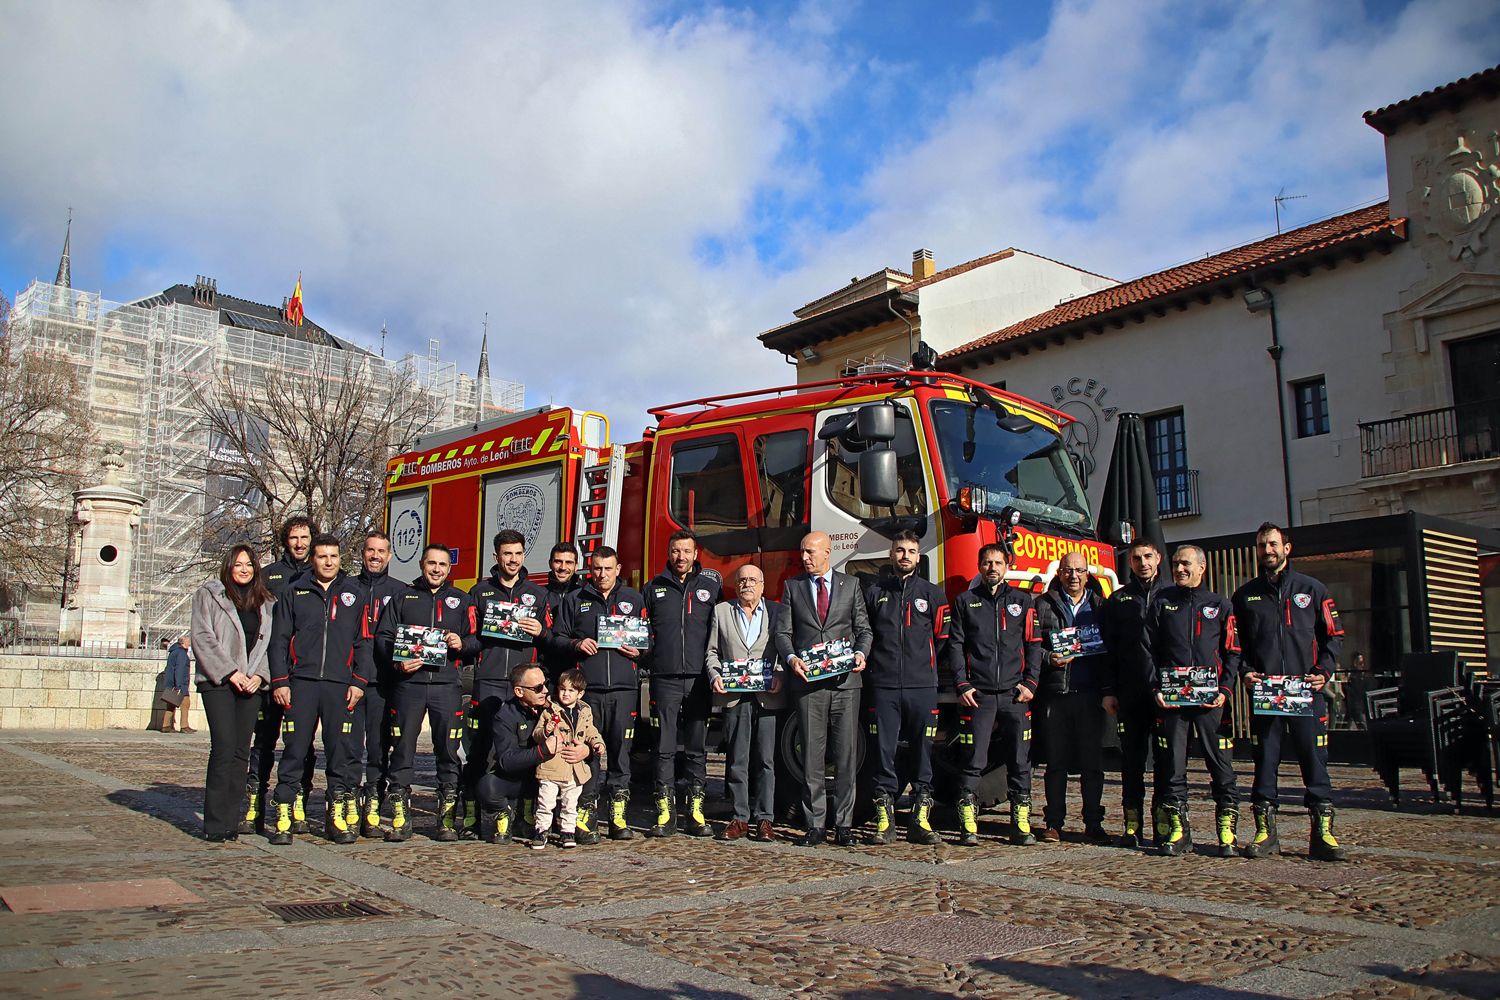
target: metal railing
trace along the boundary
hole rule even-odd
[[[1459,463],[1500,457],[1500,397],[1455,406],[1421,411],[1400,417],[1359,423],[1362,478],[1394,475],[1417,470],[1438,468]]]
[[[1201,514],[1199,502],[1199,469],[1179,469],[1157,474],[1156,480],[1158,515],[1161,519],[1194,516]]]

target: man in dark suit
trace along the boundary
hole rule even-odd
[[[787,583],[782,601],[789,613],[780,615],[776,627],[776,652],[798,678],[792,689],[803,741],[805,779],[803,809],[808,831],[798,844],[815,847],[826,840],[825,758],[831,741],[835,767],[835,842],[842,846],[854,845],[852,826],[855,787],[861,676],[873,638],[859,584],[853,577],[830,570],[831,540],[825,532],[811,532],[801,542],[801,556],[805,571]],[[829,653],[828,644],[847,643],[852,650],[852,670],[817,678],[819,653]],[[809,680],[810,666],[816,675]]]

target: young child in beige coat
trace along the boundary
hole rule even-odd
[[[566,849],[576,847],[575,830],[578,804],[582,789],[593,774],[588,759],[571,765],[558,754],[537,766],[538,792],[535,811],[536,831],[531,847],[544,850],[556,808],[561,834],[561,846]],[[589,747],[596,766],[602,769],[607,765],[606,746],[593,721],[591,709],[581,699],[587,684],[583,670],[575,668],[563,672],[559,679],[556,696],[543,710],[534,733],[539,743],[554,734],[560,735],[559,747],[581,742]]]

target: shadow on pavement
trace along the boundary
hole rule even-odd
[[[603,975],[583,974],[574,977],[578,1000],[593,1000],[598,997],[610,1000],[746,1000],[743,993],[712,990],[677,982],[671,989],[658,990],[637,986]]]
[[[1398,982],[1440,992],[1446,995],[1477,1000],[1491,1000],[1500,994],[1500,986],[1493,971],[1481,970],[1447,969],[1432,971],[1414,970],[1410,971],[1387,967],[1367,967],[1365,971]]]
[[[1065,966],[1049,966],[1011,959],[982,959],[970,963],[976,967],[997,975],[1071,997],[1082,998],[1109,997],[1113,998],[1162,996],[1207,985],[1188,982],[1167,976],[1099,963],[1084,963]],[[1221,1000],[1263,1000],[1276,995],[1214,987],[1215,997]],[[862,994],[848,994],[852,999]],[[873,997],[881,994],[867,994]]]

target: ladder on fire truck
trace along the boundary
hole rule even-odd
[[[575,538],[582,559],[586,560],[600,545],[615,546],[618,542],[623,484],[627,467],[624,445],[615,444],[600,450],[597,457],[604,460],[594,464],[584,466],[581,472]]]

